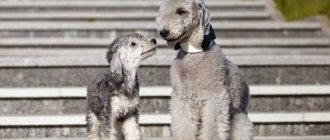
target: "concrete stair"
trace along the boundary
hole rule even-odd
[[[4,47],[69,47],[86,47],[90,48],[97,47],[105,47],[109,45],[109,42],[113,41],[115,38],[102,39],[88,38],[50,38],[52,39],[46,38],[35,38],[31,39],[27,38],[14,38],[16,39],[9,38],[1,39],[0,45]],[[238,47],[243,47],[241,48],[250,47],[306,47],[315,47],[313,48],[322,47],[330,47],[330,38],[301,38],[297,39],[293,38],[287,39],[245,39],[241,38],[239,39],[216,39],[216,43],[222,47],[226,48],[227,47],[233,48]],[[166,42],[159,39],[159,47],[167,47]]]
[[[110,1],[102,0],[91,1],[79,0],[73,0],[75,1],[70,0],[54,1],[41,1],[5,1],[0,5],[1,11],[10,12],[16,12],[31,11],[29,12],[38,11],[46,12],[55,11],[83,11],[87,10],[94,11],[123,12],[121,11],[141,12],[145,12],[149,11],[158,12],[159,7],[162,1],[158,0],[149,0],[141,2],[142,1],[127,0],[123,1],[117,0],[108,0]],[[244,1],[232,1],[228,0],[222,1],[212,0],[207,3],[207,7],[213,12],[224,11],[239,11],[252,10],[250,11],[265,10],[266,2],[262,1],[250,1],[252,2]]]
[[[71,38],[111,38],[132,32],[139,32],[147,35],[159,37],[159,35],[156,31],[156,25],[155,21],[129,21],[125,22],[119,21],[68,21],[28,21],[24,20],[19,22],[11,21],[4,21],[0,23],[0,37],[5,38]],[[230,38],[254,38],[258,37],[263,38],[288,38],[286,37],[295,38],[299,37],[306,38],[321,38],[325,36],[321,29],[321,25],[318,23],[284,23],[266,20],[264,21],[227,21],[223,20],[219,22],[211,22],[219,39]]]
[[[95,74],[108,68],[107,64],[104,58],[106,50],[105,48],[94,49],[88,48],[83,48],[65,49],[61,48],[49,49],[36,48],[24,49],[20,48],[12,49],[14,48],[7,49],[3,48],[0,54],[3,56],[0,60],[2,69],[0,69],[0,87],[34,87],[41,86],[45,87],[78,86],[85,86]],[[329,71],[330,67],[329,56],[330,52],[328,48],[299,48],[301,49],[292,48],[225,48],[224,51],[229,58],[241,67],[248,78],[251,84],[277,84],[281,85],[290,84],[330,84],[329,78],[330,74]],[[159,49],[157,55],[144,62],[139,70],[140,80],[141,84],[147,86],[155,86],[170,85],[169,72],[171,61],[175,56],[175,51],[168,49]]]
[[[56,137],[60,136],[71,137],[86,137],[85,122],[85,115],[64,115],[56,116],[52,115],[50,116],[6,116],[0,117],[1,119],[0,125],[7,127],[1,129],[3,133],[2,135],[13,137],[17,135],[15,131],[21,131],[21,135],[29,136],[34,135],[34,137]],[[330,119],[330,113],[323,112],[295,113],[286,113],[274,112],[272,113],[250,113],[249,116],[254,123],[258,133],[266,131],[263,129],[270,129],[274,127],[273,123],[306,123],[304,124],[313,123],[329,123]],[[146,115],[140,115],[139,123],[141,124],[142,130],[146,137],[169,137],[169,130],[170,116],[161,114],[153,115]],[[321,124],[315,125],[315,124],[311,126],[309,125],[304,126],[310,129],[301,130],[296,132],[299,135],[325,135],[326,133],[319,132],[315,132],[316,129],[322,129],[326,128],[326,124]],[[271,133],[277,133],[277,135],[289,135],[293,132],[286,132],[289,130],[286,125],[282,126],[276,125],[279,130]],[[55,131],[52,133],[44,134],[45,131]],[[292,124],[298,129],[299,125]]]
[[[0,104],[3,108],[0,110],[0,114],[7,115],[56,115],[61,114],[65,115],[76,114],[84,114],[86,111],[85,104],[86,91],[85,87],[29,87],[25,88],[0,88],[0,99],[3,100]],[[294,113],[295,111],[302,112],[313,111],[311,112],[330,111],[328,107],[330,104],[328,97],[330,93],[330,87],[326,85],[322,86],[308,85],[290,86],[268,85],[251,85],[251,93],[252,97],[249,109],[251,113],[276,112],[287,112]],[[168,86],[142,86],[140,95],[141,99],[140,103],[141,107],[140,114],[168,114],[169,110],[168,105],[170,97],[171,88]],[[255,121],[261,121],[256,119]],[[8,123],[5,120],[4,123]]]
[[[1,129],[4,137],[16,137],[17,131],[21,132],[21,136],[26,137],[83,137],[86,135],[84,125],[84,98],[86,93],[84,88],[13,88],[1,89],[1,100],[7,100],[2,102],[2,106],[10,111],[19,111],[17,112],[6,112],[2,110],[0,120]],[[258,134],[266,134],[270,130],[272,135],[326,135],[329,121],[328,104],[323,103],[330,99],[316,100],[329,96],[329,86],[320,86],[303,85],[299,86],[251,86],[252,97],[250,109],[250,119],[255,123]],[[157,110],[166,108],[170,89],[169,87],[141,87],[141,114],[140,123],[146,137],[169,137],[169,130],[170,116],[167,115],[167,110]],[[256,105],[260,108],[275,109],[266,111],[262,110],[261,112],[251,109]],[[274,104],[280,105],[284,108],[291,108],[294,110],[288,110],[277,108]],[[324,130],[319,133],[313,130]],[[288,97],[293,102],[287,101]],[[291,132],[293,128],[296,132]],[[150,114],[148,111],[154,111]],[[322,109],[319,105],[324,106]],[[315,111],[320,109],[322,111]]]
[[[135,22],[140,20],[143,21],[150,21],[155,22],[155,17],[159,14],[155,12],[147,12],[133,13],[129,12],[121,13],[97,12],[62,12],[40,13],[24,13],[26,12],[16,13],[9,12],[7,13],[0,13],[0,20],[15,21],[27,20],[42,21],[56,21],[60,20],[71,21],[114,21],[131,22]],[[271,19],[271,14],[264,11],[256,11],[244,12],[240,11],[236,12],[223,12],[212,15],[212,21],[231,20],[260,20]]]
[[[175,56],[175,52],[172,48],[168,48],[165,41],[161,40],[156,30],[155,18],[161,1],[157,0],[98,0],[94,1],[74,0],[36,0],[0,1],[0,134],[0,138],[11,140],[72,140],[85,139],[86,131],[84,124],[86,85],[97,73],[109,69],[105,59],[106,46],[116,37],[131,32],[139,32],[149,36],[155,36],[159,45],[158,54],[142,63],[139,72],[141,87],[140,97],[141,115],[140,121],[144,135],[147,140],[170,140],[170,119],[168,106],[170,89],[169,69],[171,63]],[[206,2],[212,16],[211,22],[217,34],[217,42],[223,49],[228,58],[238,65],[244,71],[251,86],[250,117],[256,126],[257,140],[325,140],[330,138],[330,40],[320,23],[316,22],[289,22],[278,21],[273,17],[267,0],[244,1],[234,0],[211,0]]]
[[[298,136],[276,136],[274,137],[256,137],[255,140],[328,140],[330,137],[330,136]],[[19,139],[2,139],[5,140],[88,140],[85,138],[41,138],[25,139],[21,139],[17,138]],[[171,140],[171,138],[169,137],[167,138],[144,138],[144,140]]]

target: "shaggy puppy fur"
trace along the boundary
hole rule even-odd
[[[110,65],[109,71],[100,74],[93,80],[89,83],[87,90],[87,110],[88,112],[86,117],[87,121],[88,135],[89,139],[94,140],[104,139],[117,140],[141,140],[141,133],[138,122],[138,113],[139,87],[136,72],[141,60],[145,59],[153,55],[156,49],[156,40],[148,41],[139,34],[132,34],[116,39],[110,46],[107,53],[107,59]]]
[[[160,14],[157,18],[158,28],[163,39],[167,40],[169,46],[177,46],[181,47],[171,67],[171,79],[173,90],[171,97],[170,106],[172,121],[171,130],[175,140],[251,140],[254,136],[254,127],[247,115],[247,111],[249,98],[249,90],[248,85],[242,73],[236,65],[226,58],[221,49],[213,40],[209,42],[209,46],[201,46],[203,41],[212,29],[209,23],[210,17],[203,1],[199,0],[165,0],[160,9]]]

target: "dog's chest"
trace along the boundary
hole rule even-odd
[[[186,98],[195,99],[193,98],[200,99],[202,94],[204,98],[205,97],[212,92],[218,92],[218,90],[221,86],[222,81],[221,80],[221,61],[218,60],[216,55],[213,55],[217,52],[207,52],[209,53],[202,52],[204,53],[191,54],[187,54],[181,59],[177,59],[174,64],[172,68],[175,69],[173,74],[177,76],[175,83],[179,85],[183,93]]]
[[[121,115],[124,115],[130,112],[131,111],[136,110],[138,106],[138,97],[132,98],[132,99],[125,97],[127,96],[121,95],[117,95],[119,96],[113,96],[111,99],[111,114],[116,116],[119,117],[124,117]]]

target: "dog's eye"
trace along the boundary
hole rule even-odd
[[[132,47],[136,46],[136,43],[134,42],[132,42],[130,46]]]
[[[176,12],[176,14],[181,15],[185,15],[189,14],[189,12],[183,8],[181,7],[182,8],[178,8]]]

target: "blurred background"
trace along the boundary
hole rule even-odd
[[[143,63],[139,71],[140,82],[142,86],[140,91],[141,101],[140,122],[145,137],[150,140],[164,139],[168,140],[170,136],[170,120],[168,103],[171,90],[170,85],[169,69],[176,52],[171,48],[166,48],[166,42],[160,39],[156,29],[155,18],[158,14],[158,9],[162,0],[7,0],[0,0],[0,139],[56,139],[67,140],[84,138],[86,134],[85,123],[85,108],[86,86],[90,79],[102,70],[106,70],[108,66],[105,60],[106,47],[118,36],[132,32],[138,32],[150,36],[155,36],[160,45],[156,55]],[[329,28],[330,0],[207,0],[207,4],[212,16],[211,23],[216,32],[217,38],[216,42],[222,47],[228,58],[236,63],[245,73],[250,84],[251,96],[249,111],[249,117],[255,124],[257,136],[257,140],[330,140],[330,32]]]

